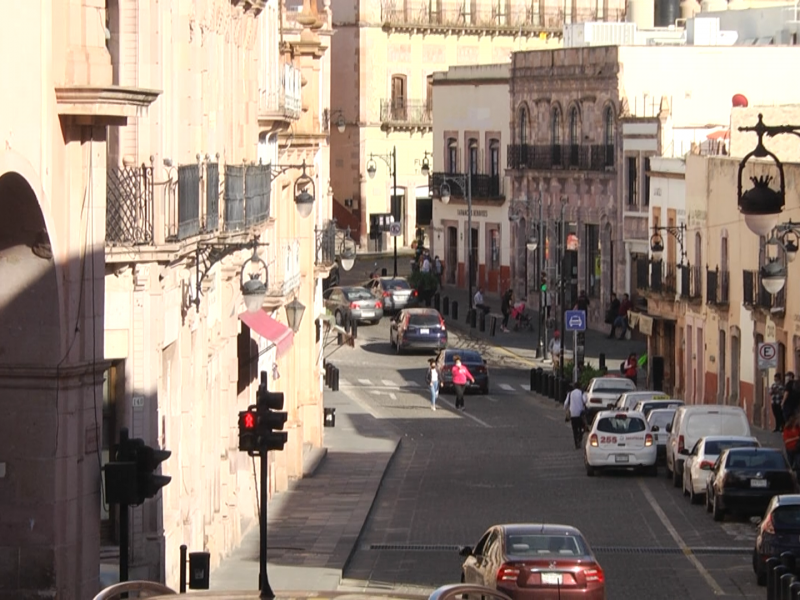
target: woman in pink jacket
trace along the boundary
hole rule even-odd
[[[462,365],[460,356],[456,355],[454,358],[454,365],[452,368],[452,379],[456,395],[456,401],[455,405],[456,409],[465,410],[464,403],[464,395],[467,381],[474,383],[474,378],[469,371],[466,366]]]

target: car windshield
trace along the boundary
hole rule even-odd
[[[395,279],[391,280],[383,280],[382,283],[384,290],[406,290],[410,289],[410,286],[406,280],[400,279]]]
[[[643,413],[647,416],[651,411],[657,408],[667,408],[675,406],[679,406],[683,404],[683,403],[679,401],[671,402],[655,401],[657,402],[651,402],[643,403],[641,409]]]
[[[438,316],[434,314],[413,314],[409,316],[409,324],[415,326],[421,327],[436,326],[440,326],[440,320]]]
[[[558,556],[583,556],[588,554],[587,547],[581,538],[571,534],[515,534],[506,535],[506,546],[508,555],[541,556],[547,557]]]
[[[624,393],[636,388],[635,385],[631,380],[619,378],[617,379],[599,379],[594,382],[591,388],[592,392],[607,393]]]
[[[597,422],[597,430],[604,433],[627,434],[645,431],[646,427],[645,423],[641,418],[615,417],[604,417]]]
[[[793,529],[800,528],[800,505],[789,505],[791,506],[777,507],[772,513],[773,524],[776,528],[780,528],[784,527]]]
[[[774,469],[781,470],[789,468],[782,453],[773,451],[757,451],[751,452],[732,452],[728,454],[726,462],[726,467],[732,469]]]
[[[649,416],[649,421],[652,426],[659,426],[659,428],[663,428],[670,423],[671,423],[674,415],[675,410],[667,411],[658,410],[652,412]]]
[[[750,435],[749,428],[746,420],[742,414],[728,414],[715,412],[713,413],[689,414],[686,419],[686,435],[693,440],[699,439],[700,437],[712,435]]]
[[[346,288],[344,292],[348,300],[361,300],[372,299],[371,295],[366,289],[362,288]]]
[[[725,450],[732,448],[743,447],[758,447],[759,445],[757,441],[718,440],[707,440],[705,444],[705,455],[719,455]]]

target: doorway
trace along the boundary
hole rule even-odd
[[[728,404],[729,398],[726,393],[726,375],[727,348],[726,350],[727,337],[725,331],[721,327],[719,332],[718,367],[717,385],[718,389],[717,398],[717,404]]]
[[[448,226],[446,237],[446,248],[445,257],[446,283],[452,285],[456,284],[456,277],[458,266],[458,232],[457,227],[452,226]]]

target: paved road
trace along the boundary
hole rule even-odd
[[[749,562],[755,528],[748,522],[715,523],[700,506],[691,506],[663,475],[657,478],[623,474],[586,478],[581,453],[572,447],[570,432],[556,403],[528,392],[528,369],[515,365],[508,356],[482,345],[489,354],[492,387],[489,396],[468,396],[465,414],[452,411],[453,396],[442,396],[442,409],[431,412],[423,383],[427,354],[395,356],[388,345],[388,321],[360,328],[356,349],[344,348],[331,359],[340,369],[340,384],[354,401],[399,432],[403,440],[389,467],[345,576],[348,585],[391,585],[433,587],[459,577],[460,560],[454,547],[474,543],[489,525],[500,522],[543,521],[573,524],[584,532],[607,573],[609,599],[681,598],[703,600],[725,594],[737,598],[764,598],[764,590],[756,587]]]

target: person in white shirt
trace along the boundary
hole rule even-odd
[[[440,387],[439,374],[434,359],[429,359],[429,368],[426,374],[426,380],[429,386],[431,397],[431,407],[434,412],[436,409],[436,400],[438,396]]]
[[[564,404],[566,412],[571,424],[575,446],[576,450],[580,448],[584,430],[584,413],[586,406],[583,392],[578,384],[571,385]]]
[[[430,273],[431,271],[431,265],[430,258],[428,254],[424,254],[423,261],[421,267],[421,272],[426,273]]]
[[[555,330],[551,339],[548,346],[548,350],[550,355],[550,358],[553,362],[554,366],[557,366],[560,359],[561,345],[560,330]]]
[[[490,307],[484,303],[483,291],[483,287],[479,287],[474,296],[473,300],[473,304],[474,308],[482,310],[487,315],[490,311]]]

